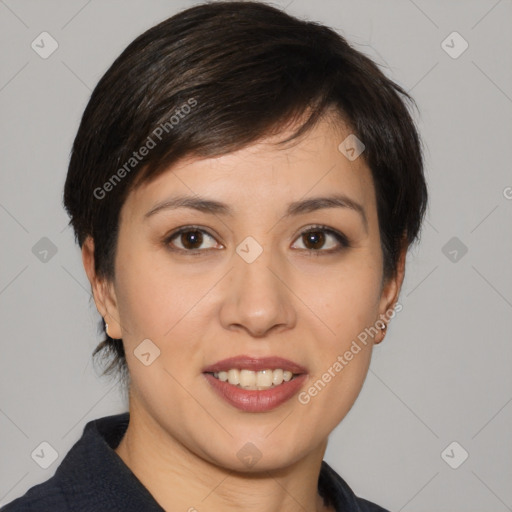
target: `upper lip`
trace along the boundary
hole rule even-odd
[[[258,358],[244,355],[224,359],[202,369],[203,373],[214,373],[223,371],[227,371],[231,369],[246,369],[254,371],[260,371],[269,369],[273,370],[278,369],[288,370],[295,374],[300,374],[307,373],[307,369],[297,363],[281,357],[274,356]]]

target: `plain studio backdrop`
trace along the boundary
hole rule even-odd
[[[376,347],[367,380],[355,405],[330,438],[325,458],[358,494],[395,511],[498,512],[512,510],[512,355],[511,330],[512,306],[512,65],[512,2],[508,0],[437,1],[417,0],[274,0],[288,13],[332,26],[359,50],[373,58],[388,76],[408,90],[418,103],[420,114],[413,112],[425,145],[425,166],[431,201],[419,244],[409,253],[400,302],[404,307],[393,319],[384,342]],[[0,279],[1,348],[0,367],[0,506],[50,477],[90,420],[128,410],[124,398],[112,381],[98,377],[91,363],[91,353],[100,339],[97,329],[99,316],[90,297],[90,287],[61,202],[70,150],[80,119],[94,85],[126,45],[147,28],[198,2],[181,0],[36,1],[4,0],[0,2],[0,61],[1,155],[0,219],[2,232]],[[33,454],[46,442],[58,453],[55,462],[44,470]]]

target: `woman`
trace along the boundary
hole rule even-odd
[[[70,216],[106,336],[94,353],[112,357],[105,373],[118,373],[129,394],[129,412],[90,421],[53,476],[4,508],[6,512],[26,510],[313,511],[384,511],[381,507],[356,496],[345,481],[323,461],[329,435],[353,406],[367,373],[374,344],[380,344],[397,309],[408,247],[417,240],[427,201],[420,140],[404,101],[412,99],[336,32],[320,24],[302,21],[262,2],[217,2],[194,6],[151,28],[128,46],[98,83],[85,110],[74,144],[64,192],[64,204]]]

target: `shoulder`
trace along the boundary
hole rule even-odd
[[[64,494],[56,482],[54,476],[48,480],[42,483],[36,485],[27,490],[24,495],[12,501],[0,508],[0,512],[41,512],[51,510],[54,512],[69,512],[69,508]]]
[[[348,512],[389,512],[388,510],[376,504],[356,495],[345,480],[331,467],[323,460],[319,480],[319,490],[325,501],[336,511],[342,510]]]
[[[388,510],[374,503],[362,498],[356,496],[356,500],[359,507],[360,512],[389,512]]]

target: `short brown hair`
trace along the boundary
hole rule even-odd
[[[333,108],[365,146],[363,157],[371,171],[375,189],[384,263],[383,274],[385,278],[395,274],[400,250],[417,239],[427,203],[427,189],[424,176],[421,142],[404,100],[415,102],[401,87],[385,76],[371,59],[353,48],[341,35],[321,24],[296,18],[271,5],[255,1],[217,1],[198,5],[180,12],[143,33],[128,46],[105,73],[94,90],[83,115],[73,146],[64,192],[64,202],[80,248],[89,234],[95,241],[95,269],[98,276],[113,278],[120,210],[129,192],[139,184],[156,176],[183,156],[216,156],[238,150],[308,112],[306,119],[286,142],[307,132]],[[119,369],[124,379],[127,373],[123,342],[106,336],[93,353],[113,356],[104,374]],[[103,319],[99,328],[105,332]]]

